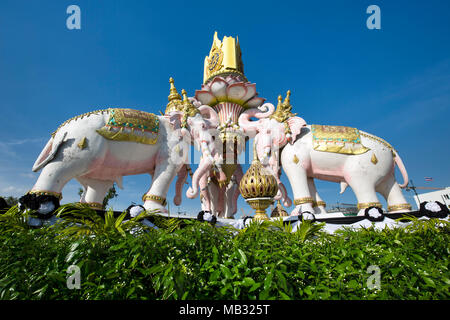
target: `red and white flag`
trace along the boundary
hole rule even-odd
[[[432,181],[433,180],[432,177],[425,177],[425,181]]]

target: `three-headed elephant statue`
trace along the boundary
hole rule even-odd
[[[291,112],[289,93],[283,103],[280,95],[277,108],[269,117],[252,121],[251,118],[256,116],[261,112],[257,109],[249,109],[239,117],[239,124],[247,134],[255,137],[256,149],[263,164],[271,168],[279,179],[279,163],[286,173],[293,191],[295,209],[290,213],[294,215],[305,212],[314,213],[314,204],[319,204],[321,200],[317,193],[313,179],[317,179],[341,183],[341,194],[349,184],[355,194],[358,202],[359,215],[366,208],[376,207],[381,208],[376,192],[384,196],[388,204],[388,211],[393,212],[410,211],[411,207],[404,198],[401,189],[407,186],[408,177],[405,167],[400,157],[391,145],[382,139],[354,128],[338,126],[307,125],[305,121]],[[404,183],[400,185],[395,181],[395,164],[397,165],[404,179]]]
[[[218,122],[217,113],[209,106],[195,107],[185,99],[183,110],[160,116],[138,110],[114,108],[90,112],[71,119],[63,123],[52,136],[37,159],[32,170],[36,172],[42,170],[37,181],[31,190],[20,199],[21,205],[37,210],[43,213],[54,210],[62,196],[62,189],[68,181],[74,178],[80,182],[85,191],[79,201],[88,204],[93,208],[102,209],[102,203],[106,193],[115,181],[121,189],[123,176],[149,173],[152,177],[151,186],[143,196],[144,206],[147,210],[155,209],[165,212],[166,196],[170,185],[176,175],[188,162],[191,142],[202,152],[202,159],[192,178],[192,187],[187,191],[190,195],[197,192],[200,177],[212,167],[218,156],[210,129],[216,127]],[[177,203],[181,201],[180,197],[173,200]]]

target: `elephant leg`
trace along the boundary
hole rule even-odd
[[[313,178],[309,178],[307,179],[308,183],[308,187],[310,191],[310,194],[313,195],[313,198],[315,202],[314,211],[315,214],[321,214],[326,213],[325,206],[323,205],[324,203],[320,196],[319,195],[316,188],[315,183]]]
[[[210,197],[209,204],[211,209],[211,213],[215,215],[217,218],[219,215],[219,213],[217,209],[218,199],[218,195],[220,191],[220,189],[218,185],[216,183],[210,182],[208,185],[208,189]]]
[[[156,165],[155,172],[153,176],[152,183],[149,189],[144,196],[144,208],[151,211],[155,210],[164,213],[168,212],[165,208],[166,200],[166,196],[169,189],[171,183],[175,177],[181,166],[179,165],[170,164],[166,162],[163,162]]]
[[[225,188],[227,187],[220,187],[218,191],[218,200],[217,207],[218,217],[223,217],[225,212],[224,211],[225,204],[224,206],[225,198]]]
[[[81,194],[79,202],[81,203],[85,203],[86,202],[85,199],[86,194],[87,190],[87,186],[84,181],[83,179],[78,177],[78,178],[75,179],[82,185],[83,193]]]
[[[86,171],[85,166],[81,163],[84,161],[73,161],[67,162],[50,162],[43,168],[39,177],[35,184],[31,190],[34,191],[48,191],[56,193],[61,193],[63,188],[71,179],[81,175]]]
[[[231,213],[233,218],[236,213],[237,211],[237,201],[240,194],[240,188],[239,190],[240,181],[242,180],[243,174],[242,168],[240,164],[239,164],[236,169],[235,174],[234,172],[235,181],[235,185],[232,202],[232,211]]]
[[[394,176],[395,175],[391,174],[377,186],[376,191],[383,195],[387,202],[388,206],[387,210],[390,212],[407,212],[411,211],[411,206],[406,200],[403,195],[402,191],[400,187],[396,181]]]
[[[282,152],[282,165],[290,183],[293,191],[295,208],[291,211],[291,215],[298,215],[304,212],[308,212],[313,213],[314,211],[313,205],[314,199],[313,199],[309,189],[307,179],[308,179],[307,174],[305,170],[301,165],[301,163],[295,163],[291,161],[292,157],[289,153]]]
[[[237,198],[234,197],[237,192],[235,192],[239,190],[235,182],[231,186],[227,186],[225,193],[225,204],[224,217],[226,218],[233,219],[235,214],[237,210],[237,206],[236,204]]]
[[[72,161],[64,161],[50,162],[43,167],[39,177],[30,192],[19,199],[20,206],[34,210],[41,214],[47,214],[59,207],[60,199],[62,198],[61,193],[63,188],[71,179],[85,173],[87,165],[81,161],[70,160]]]
[[[368,181],[366,177],[352,177],[348,183],[352,189],[357,199],[358,203],[358,208],[359,210],[358,215],[364,215],[365,208],[372,207],[381,207],[381,203],[380,203],[375,190],[375,183]]]
[[[94,179],[83,177],[76,179],[84,186],[86,186],[86,190],[84,194],[80,200],[81,203],[85,203],[89,204],[93,207],[97,208],[101,208],[103,205],[103,201],[109,189],[113,186],[114,182],[113,181],[109,181]]]

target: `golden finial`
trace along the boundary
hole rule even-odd
[[[190,103],[188,97],[187,98],[187,93],[185,89],[182,89],[183,103],[183,104],[187,104]]]
[[[284,99],[284,104],[289,105],[290,105],[290,96],[291,92],[292,91],[288,90],[286,96],[285,101]]]
[[[170,93],[168,97],[169,103],[167,104],[165,114],[167,114],[172,111],[181,111],[181,106],[182,100],[181,102],[181,97],[177,91],[177,90],[174,84],[174,80],[171,76],[169,80],[170,86]]]

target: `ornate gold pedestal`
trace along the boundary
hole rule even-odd
[[[269,220],[269,219],[266,213],[266,209],[272,204],[274,203],[274,202],[273,198],[269,198],[265,197],[267,198],[256,198],[246,199],[247,203],[255,210],[255,214],[254,219],[257,220]]]

